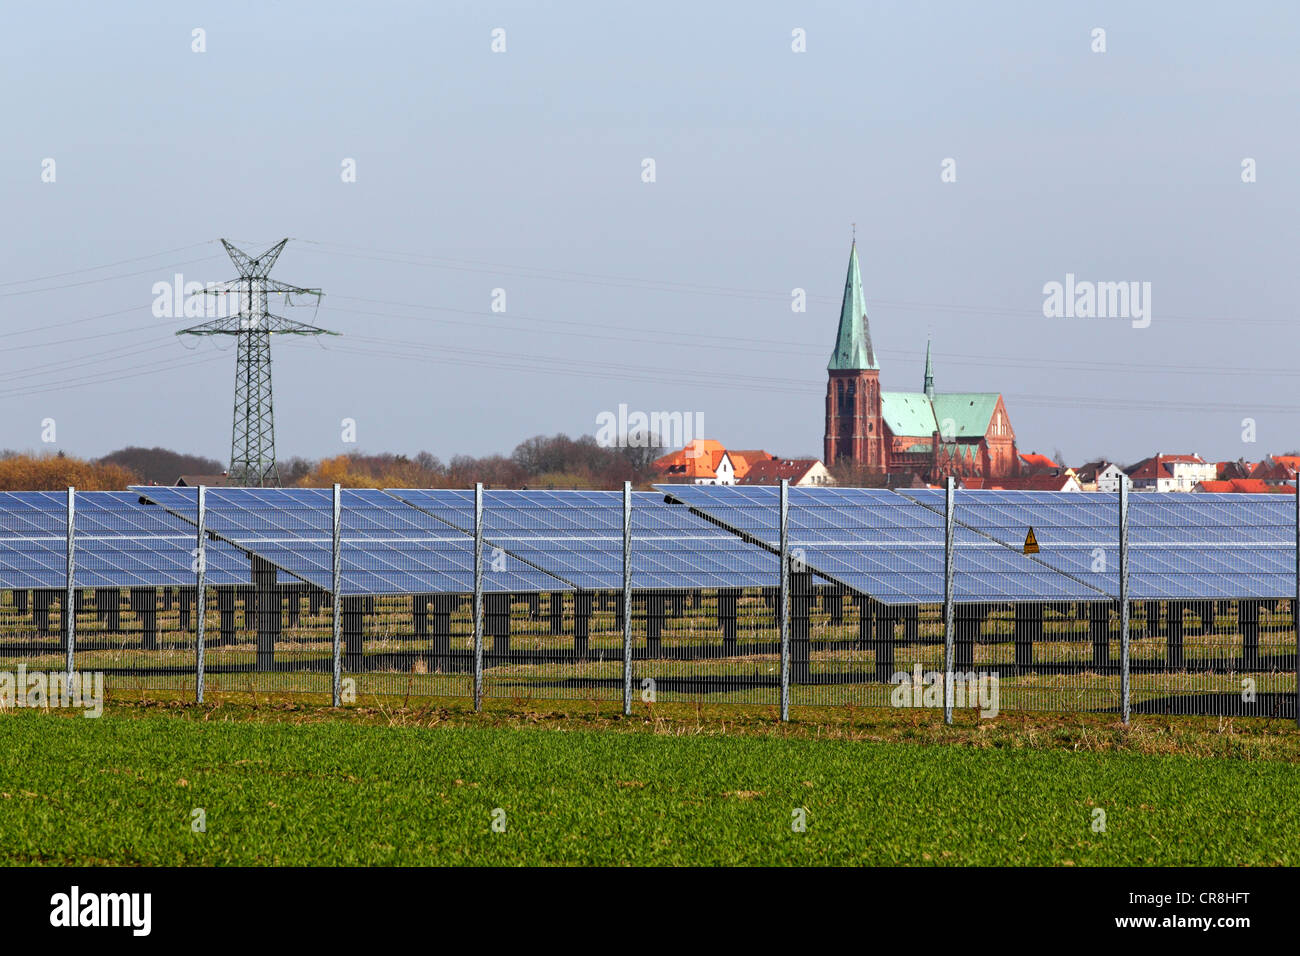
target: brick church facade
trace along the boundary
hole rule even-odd
[[[890,475],[914,475],[923,481],[938,482],[947,476],[993,478],[1013,477],[1019,473],[1019,457],[1004,401],[1000,393],[942,393],[935,391],[932,361],[927,343],[923,388],[918,392],[881,391],[880,368],[873,348],[863,295],[856,243],[852,245],[835,350],[829,362],[825,412],[824,461],[828,467],[848,463]]]

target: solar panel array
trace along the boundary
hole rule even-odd
[[[621,590],[623,583],[623,493],[610,491],[485,491],[484,496],[484,536],[489,545],[515,555],[576,588],[586,590]],[[643,492],[632,495],[631,583],[635,590],[768,587],[779,584],[779,561],[775,554],[752,545],[681,506],[666,505],[661,494]],[[389,491],[392,496],[464,532],[473,531],[473,493],[468,491],[403,489]]]
[[[142,507],[136,494],[125,492],[77,492],[75,499],[75,587],[138,587],[193,586],[196,540],[194,528],[162,511]],[[66,587],[67,501],[65,492],[0,492],[0,589],[60,589]],[[228,545],[213,542],[207,549],[207,577],[214,586],[248,582],[249,558]]]
[[[374,489],[344,489],[341,493],[341,593],[348,596],[395,595],[430,593],[467,593],[473,590],[473,538]],[[332,590],[332,491],[328,489],[212,488],[206,493],[207,530],[256,554],[278,568],[324,590]],[[509,555],[501,555],[484,576],[484,590],[523,593],[566,589],[564,584]],[[139,487],[140,495],[183,520],[196,523],[197,489]]]
[[[971,490],[958,494],[954,586],[957,601],[1097,600],[1118,595],[1118,507],[1113,495]],[[1136,600],[1284,598],[1295,593],[1295,503],[1288,495],[1132,495],[1129,500],[1130,596]],[[815,573],[888,604],[936,603],[943,600],[943,492],[935,489],[790,489],[790,545]],[[638,590],[769,587],[777,583],[779,532],[776,488],[675,485],[633,495],[632,586]],[[617,590],[622,588],[622,495],[616,491],[485,491],[485,591],[522,593],[570,590]],[[473,589],[473,495],[471,491],[345,489],[342,494],[343,594],[467,593]],[[128,492],[78,492],[76,587],[192,586],[197,489],[141,487]],[[319,589],[331,589],[332,495],[328,489],[211,489],[208,493],[208,581],[216,587],[250,582],[249,552]],[[0,587],[50,589],[65,587],[66,497],[60,492],[0,492]],[[1023,537],[1031,526],[1041,547],[1037,555],[1022,554]]]
[[[789,548],[810,569],[888,604],[941,603],[944,599],[944,543],[943,492],[939,492],[938,512],[885,489],[791,488],[789,499]],[[960,525],[954,535],[954,600],[968,602],[1051,600],[1105,600],[1108,584],[1116,585],[1118,575],[1066,575],[1022,552],[1024,528],[1014,546]],[[772,547],[779,547],[779,489],[769,486],[716,487],[718,486],[661,486],[663,491],[702,514]]]
[[[1278,495],[1139,493],[1129,495],[1129,596],[1135,600],[1282,598],[1295,595],[1295,499]],[[974,490],[959,493],[957,521],[1010,546],[1022,546],[1028,528],[1033,527],[1040,551],[1034,560],[1118,597],[1118,496],[1055,492],[1017,492]],[[941,514],[945,503],[943,491],[919,489],[899,493]]]

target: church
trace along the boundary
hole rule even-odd
[[[922,391],[881,391],[879,365],[873,347],[862,288],[859,263],[855,240],[851,250],[834,353],[829,361],[825,411],[824,460],[828,467],[848,464],[893,476],[914,476],[923,481],[936,483],[949,475],[965,478],[1007,478],[1019,475],[1019,461],[1013,432],[1001,393],[945,393],[936,391],[930,348],[927,342]]]

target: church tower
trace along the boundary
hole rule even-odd
[[[828,386],[826,396],[824,459],[827,467],[848,462],[886,471],[882,430],[879,368],[872,344],[862,288],[859,261],[854,240],[851,251],[835,348],[828,366]]]
[[[923,391],[929,401],[933,402],[935,397],[934,378],[932,361],[931,356],[931,342],[927,340],[924,377],[923,387]]]

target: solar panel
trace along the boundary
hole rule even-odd
[[[342,593],[349,596],[436,593],[467,593],[473,590],[473,544],[470,538],[374,489],[343,489],[342,494],[341,535]],[[213,488],[206,492],[208,530],[254,553],[279,568],[325,590],[332,590],[332,493],[329,489]],[[485,563],[484,590],[519,593],[566,590],[566,585],[507,554]],[[138,487],[138,493],[190,523],[196,522],[197,488]]]
[[[1231,494],[1135,493],[1129,495],[1129,595],[1133,600],[1184,599],[1282,598],[1295,594],[1295,501],[1288,496]],[[1027,528],[1033,526],[1040,548],[1036,560],[1118,595],[1118,554],[1119,508],[1117,496],[1108,494],[971,490],[958,493],[956,520],[1012,545],[1023,542]],[[927,489],[898,492],[942,512],[944,492]]]
[[[75,501],[75,586],[84,588],[191,587],[196,583],[193,567],[196,542],[194,529],[174,517],[139,503],[138,495],[126,492],[78,492]],[[16,589],[61,589],[66,587],[66,492],[5,492],[0,494],[0,587]],[[206,577],[214,586],[247,583],[250,579],[249,558],[227,544],[208,543]]]
[[[944,598],[944,524],[942,515],[885,489],[791,488],[790,493],[789,542],[792,553],[812,569],[887,604],[938,603]],[[966,528],[958,528],[954,536],[954,599],[961,602],[1099,600],[1107,596],[1094,582],[1058,572],[1011,547]],[[773,486],[671,486],[661,490],[721,523],[775,547],[779,545],[779,489]]]
[[[622,589],[623,505],[621,491],[484,491],[484,540],[583,590],[618,590]],[[632,503],[631,577],[634,589],[766,588],[779,584],[779,563],[776,556],[697,516],[683,506],[665,504],[661,494],[636,491]],[[473,529],[473,492],[438,489],[402,489],[387,492],[395,498],[467,533]]]

